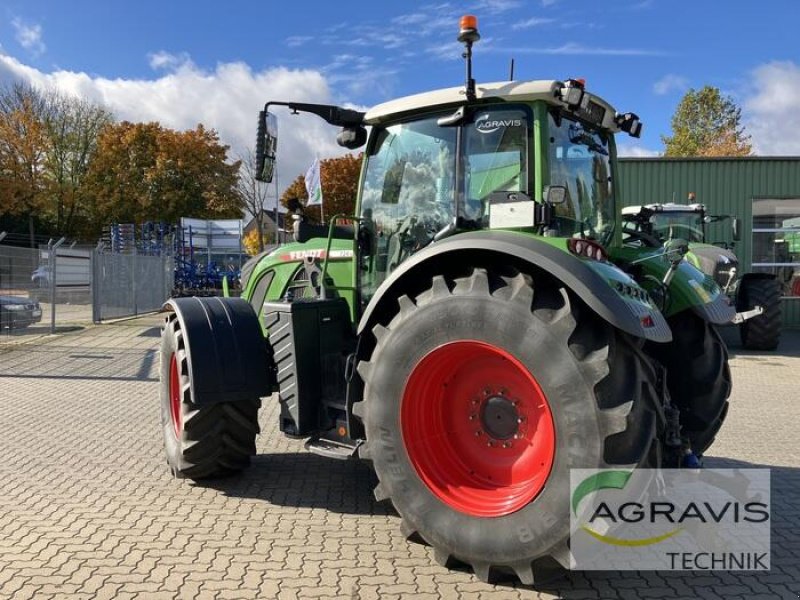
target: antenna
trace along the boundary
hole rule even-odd
[[[514,69],[515,63],[514,58],[511,58],[510,62],[510,66],[509,81],[513,81],[514,79]]]
[[[472,15],[463,15],[460,20],[460,31],[457,40],[465,45],[465,50],[462,56],[466,61],[466,96],[468,101],[475,101],[475,81],[472,77],[472,45],[480,39],[480,35],[477,29],[477,18]]]

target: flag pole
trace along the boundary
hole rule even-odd
[[[324,214],[324,196],[321,196],[320,202],[320,206],[321,222],[324,226],[325,223]],[[316,159],[319,163],[319,189],[322,190],[322,181],[321,170],[322,172],[321,162],[319,162],[319,153],[316,154]]]
[[[277,164],[277,159],[274,166],[274,172],[275,190],[276,198],[275,221],[275,236],[276,234],[275,244],[280,244],[281,242],[280,238],[279,213],[280,200],[279,199],[278,175]]]

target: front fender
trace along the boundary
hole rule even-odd
[[[634,336],[657,342],[667,342],[672,340],[671,331],[662,314],[658,311],[638,284],[625,273],[612,265],[578,258],[552,243],[548,243],[527,234],[505,231],[483,231],[460,234],[432,244],[401,264],[377,289],[359,321],[358,334],[362,334],[377,316],[395,309],[396,299],[422,271],[427,275],[444,272],[448,263],[473,264],[475,254],[494,256],[501,264],[510,257],[531,265],[550,274],[560,281],[602,318],[615,327]]]
[[[196,297],[169,299],[161,310],[175,312],[182,331],[187,356],[192,402],[199,406],[225,402],[248,400],[269,395],[273,386],[272,365],[258,319],[250,304],[242,298]]]

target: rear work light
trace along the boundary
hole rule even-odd
[[[608,259],[607,253],[601,244],[592,240],[574,238],[568,239],[568,248],[571,253],[577,256],[587,258],[601,262],[606,262]]]

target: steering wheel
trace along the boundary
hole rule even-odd
[[[650,234],[636,230],[622,229],[623,239],[626,234],[631,238],[641,241],[646,246],[656,248],[661,247],[663,244],[660,239]]]

